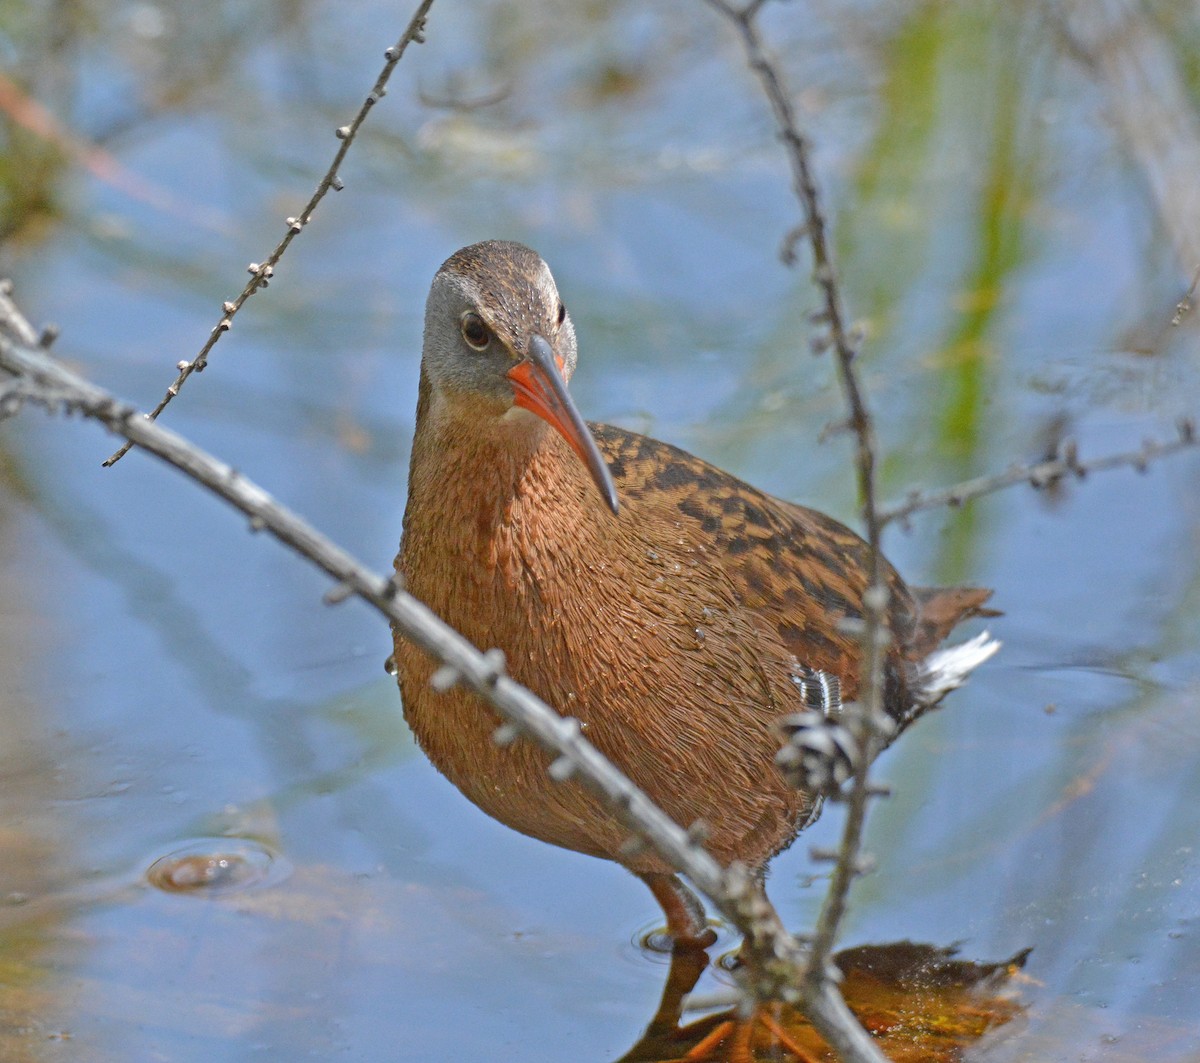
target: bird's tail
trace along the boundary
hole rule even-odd
[[[973,670],[990,658],[1000,649],[1001,643],[985,631],[968,641],[952,646],[938,649],[927,655],[918,665],[914,690],[917,700],[924,709],[936,704],[950,691],[962,685]]]

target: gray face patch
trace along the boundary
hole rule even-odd
[[[569,314],[564,314],[557,287],[546,263],[532,250],[518,243],[491,240],[456,251],[437,271],[425,306],[424,367],[434,391],[450,396],[456,393],[492,399],[501,415],[513,405],[513,390],[505,375],[526,354],[531,334],[543,335],[564,365],[564,375],[569,381],[577,361],[576,337]],[[476,313],[493,335],[490,343],[483,350],[473,348],[462,336],[463,316]]]

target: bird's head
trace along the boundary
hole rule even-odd
[[[577,344],[573,324],[547,265],[536,252],[516,242],[490,241],[460,249],[441,266],[433,281],[426,307],[423,367],[432,390],[446,401],[467,404],[478,417],[521,418],[534,414],[557,430],[582,460],[609,507],[616,513],[618,506],[615,484],[590,432],[566,387],[577,362]]]

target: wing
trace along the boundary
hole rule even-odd
[[[868,583],[869,548],[865,541],[845,525],[817,511],[777,499],[698,458],[668,444],[609,426],[592,426],[622,496],[635,508],[647,508],[646,519],[684,523],[710,544],[708,563],[720,566],[740,605],[770,627],[798,663],[791,676],[803,705],[829,712],[856,695],[861,658],[858,636],[845,624],[863,618],[863,599]],[[889,614],[892,643],[885,666],[885,705],[898,720],[905,720],[912,700],[908,686],[917,677],[922,659],[932,653],[955,625],[970,616],[995,615],[983,606],[991,591],[975,588],[909,589],[885,558],[884,573],[890,589]]]

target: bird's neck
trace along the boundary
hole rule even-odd
[[[477,597],[486,586],[508,599],[555,583],[555,566],[596,535],[597,513],[607,513],[582,464],[564,440],[547,424],[525,410],[514,409],[503,415],[423,389],[418,409],[400,562],[413,590],[431,605],[452,608],[464,589]]]

